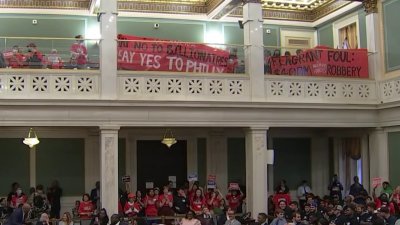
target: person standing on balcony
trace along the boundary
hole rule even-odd
[[[70,63],[72,68],[76,68],[81,69],[85,68],[87,63],[87,49],[84,44],[83,36],[81,35],[77,35],[76,37],[75,35],[76,41],[71,45],[70,49],[71,55]]]

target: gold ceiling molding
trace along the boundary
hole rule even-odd
[[[336,1],[334,0],[330,2],[330,3],[323,6],[315,9],[312,13],[313,13],[314,20],[317,20],[339,9],[351,3],[350,1]]]
[[[377,0],[364,0],[363,3],[364,9],[367,14],[373,13],[377,13],[378,11],[377,4]]]
[[[75,9],[86,10],[88,9],[90,4],[90,0],[29,0],[31,1],[23,0],[0,0],[0,8],[28,8],[49,9]]]
[[[311,11],[326,4],[333,0],[298,0],[294,1],[290,0],[263,0],[263,8],[266,9],[279,9],[290,10],[307,11]]]
[[[341,8],[346,5],[352,3],[348,1],[342,1],[330,0],[322,5],[311,10],[301,10],[289,8],[272,8],[264,7],[263,12],[263,19],[286,20],[311,22],[313,22]],[[242,7],[239,7],[233,11],[229,16],[236,17],[242,17],[243,10]]]
[[[161,3],[155,4],[148,2],[118,1],[118,11],[138,12],[142,12],[163,13],[186,14],[203,14],[207,13],[207,8],[205,4],[185,4],[169,3],[171,2],[165,3]]]
[[[225,1],[223,0],[207,0],[206,3],[208,13],[209,13],[217,7],[222,3]]]

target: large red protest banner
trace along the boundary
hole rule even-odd
[[[266,58],[266,62],[268,66],[267,72],[270,74],[281,75],[326,76],[337,77],[369,78],[368,69],[368,54],[367,49],[333,49],[325,47],[315,47],[317,48],[307,50],[297,55],[285,56],[276,56],[278,57],[271,56]]]
[[[120,34],[118,37],[118,69],[145,71],[171,71],[188,72],[211,73],[229,73],[234,71],[235,62],[230,57],[230,52],[203,44],[195,44],[168,40],[164,40]]]

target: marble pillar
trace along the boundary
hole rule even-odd
[[[101,95],[102,99],[117,99],[117,40],[117,0],[101,0],[100,5],[100,30],[101,34],[100,53],[100,61],[101,83]]]
[[[244,0],[243,13],[244,38],[245,52],[245,62],[246,72],[250,77],[250,81],[251,95],[252,101],[263,101],[265,98],[264,57],[263,38],[263,26],[262,9],[262,5],[260,1],[248,0]]]
[[[246,130],[246,185],[247,191],[246,195],[247,211],[252,213],[253,217],[255,217],[262,212],[266,213],[267,211],[268,196],[267,183],[268,182],[267,175],[267,128],[250,128]]]
[[[101,183],[100,196],[102,208],[106,209],[109,215],[111,215],[118,212],[118,153],[118,135],[119,127],[104,126],[100,128],[101,163],[101,177],[100,181]]]

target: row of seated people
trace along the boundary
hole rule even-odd
[[[83,40],[81,40],[82,36],[78,36],[75,37],[79,39],[70,46],[70,58],[66,61],[63,60],[58,53],[57,49],[52,49],[50,53],[46,55],[39,51],[35,43],[30,43],[26,46],[28,51],[25,54],[22,50],[18,45],[13,46],[11,50],[0,52],[0,68],[47,68],[53,69],[70,68],[86,69],[88,65],[88,52]],[[93,66],[91,62],[89,66]]]

